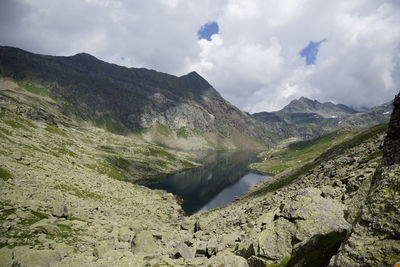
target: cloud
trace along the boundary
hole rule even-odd
[[[302,96],[356,106],[372,106],[390,100],[400,88],[400,4],[394,0],[345,0],[331,1],[305,0],[233,0],[211,1],[154,0],[144,1],[112,0],[78,0],[64,1],[42,0],[3,0],[0,4],[0,44],[15,46],[38,53],[60,55],[70,55],[80,52],[88,52],[101,59],[126,66],[145,67],[179,75],[195,70],[204,76],[227,99],[241,108],[251,112],[278,109],[294,98]],[[330,40],[320,46],[315,64],[307,65],[298,53],[313,40],[324,39]],[[218,22],[219,32],[209,37],[210,41],[198,38],[197,33],[201,26],[210,21]]]

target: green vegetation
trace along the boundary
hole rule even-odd
[[[216,131],[218,135],[222,138],[229,138],[232,134],[232,130],[229,126],[222,123],[218,123],[216,126]]]
[[[23,81],[15,81],[19,86],[29,92],[43,96],[49,97],[51,98],[52,96],[50,91],[49,88],[41,87],[37,86],[32,83]]]
[[[27,129],[27,127],[18,122],[14,120],[5,120],[4,122],[13,128],[20,129],[28,130]]]
[[[178,138],[187,138],[191,136],[191,134],[189,130],[185,127],[180,127],[182,128],[179,128],[176,132]]]
[[[165,136],[169,136],[172,132],[170,129],[170,128],[165,125],[161,123],[157,122],[156,124],[156,128],[157,132]]]
[[[110,132],[117,134],[121,134],[124,132],[123,127],[122,128],[119,122],[118,124],[118,119],[114,118],[112,115],[108,114],[104,114],[99,117],[96,117],[94,120],[96,125],[102,127],[103,127]]]
[[[341,131],[336,131],[325,135],[309,140],[292,143],[283,149],[275,152],[265,152],[260,155],[266,159],[263,162],[253,163],[250,167],[260,172],[266,173],[270,175],[275,175],[289,168],[294,168],[299,167],[311,161],[333,146],[355,135],[355,132]]]
[[[109,176],[111,178],[122,181],[127,180],[127,177],[123,173],[113,166],[109,164],[101,162],[98,162],[100,163],[85,165],[89,168],[97,171],[98,173]]]
[[[78,197],[83,198],[87,198],[96,199],[98,200],[102,198],[101,196],[95,193],[91,192],[72,186],[64,184],[62,185],[57,185],[55,188],[62,191],[67,192]]]
[[[52,125],[49,125],[44,129],[48,132],[54,134],[56,134],[64,136],[66,135],[57,127]]]
[[[330,148],[325,151],[319,151],[320,155],[313,160],[297,168],[289,174],[282,177],[270,183],[267,183],[253,191],[248,195],[249,197],[263,194],[275,191],[291,183],[301,176],[301,175],[305,174],[323,162],[333,158],[343,153],[347,150],[357,146],[369,139],[375,136],[383,133],[387,131],[387,125],[378,125],[362,132],[350,138],[345,138],[341,143],[333,145],[327,146]],[[295,145],[295,147],[302,147],[306,150],[308,147]],[[374,156],[379,157],[379,153]],[[325,139],[325,136],[321,137],[321,138]]]
[[[291,258],[290,256],[287,256],[283,258],[279,263],[276,263],[272,264],[266,266],[268,267],[283,267],[287,266],[287,265],[289,262]]]
[[[174,160],[176,159],[174,155],[161,148],[157,147],[149,147],[146,153],[146,155],[147,155],[159,158],[164,158],[170,160]]]
[[[10,172],[5,169],[1,167],[0,168],[0,179],[6,181],[12,178],[12,176]]]
[[[196,166],[197,165],[195,165],[192,163],[188,161],[182,161],[182,166],[185,168],[192,168]]]

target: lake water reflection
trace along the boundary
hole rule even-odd
[[[183,199],[182,209],[189,215],[201,210],[207,210],[227,205],[237,197],[247,192],[249,188],[261,181],[265,180],[268,176],[259,174],[252,172],[248,169],[248,165],[256,160],[256,152],[240,151],[238,152],[225,152],[211,153],[199,155],[197,161],[202,163],[203,166],[178,173],[167,175],[144,185],[152,189],[162,189],[179,196]]]

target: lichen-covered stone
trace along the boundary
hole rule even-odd
[[[19,249],[15,249],[13,253],[14,255],[13,262],[13,266],[28,267],[45,266],[49,266],[54,263],[61,261],[61,257],[59,253],[55,251],[51,250],[37,250],[26,248],[21,248]]]
[[[0,267],[11,267],[13,255],[12,250],[6,247],[4,247],[0,249]]]
[[[155,254],[158,252],[158,248],[156,243],[155,242],[153,235],[150,231],[142,231],[138,233],[137,233],[135,237],[132,242],[132,249],[134,253],[138,253],[140,252],[144,253]]]
[[[243,258],[239,256],[235,255],[231,252],[227,251],[221,251],[215,256],[210,259],[208,267],[209,266],[213,267],[226,266],[245,267],[249,266],[246,260]]]

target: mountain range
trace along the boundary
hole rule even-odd
[[[65,115],[80,121],[104,128],[114,133],[127,135],[132,134],[139,136],[148,142],[181,149],[261,149],[272,146],[284,139],[292,137],[311,138],[345,126],[362,128],[389,121],[391,109],[390,103],[363,112],[359,112],[342,104],[323,103],[303,97],[290,103],[280,111],[255,113],[251,115],[242,111],[227,101],[202,77],[195,71],[179,77],[143,68],[128,68],[105,62],[85,53],[67,57],[34,54],[17,48],[2,46],[0,50],[0,75],[23,84],[26,89],[48,96],[56,101]]]
[[[273,112],[261,112],[250,115],[264,124],[266,128],[272,130],[280,139],[284,139],[292,137],[299,137],[303,139],[312,138],[335,130],[341,128],[368,128],[374,125],[388,122],[393,108],[392,102],[377,106],[362,112],[357,111],[352,108],[342,104],[335,104],[331,102],[322,103],[316,100],[312,100],[306,97],[302,97],[292,101],[281,110]]]

